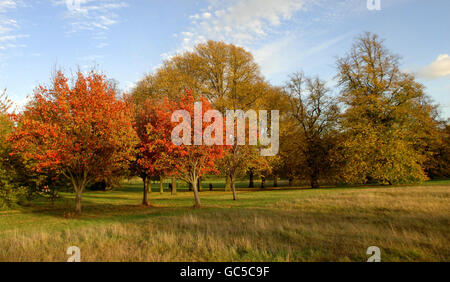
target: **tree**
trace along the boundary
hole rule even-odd
[[[35,89],[33,98],[22,113],[17,115],[15,120],[17,124],[9,139],[12,143],[13,153],[21,155],[26,161],[30,163],[36,172],[54,173],[67,178],[71,183],[76,195],[76,213],[81,214],[82,194],[86,186],[118,169],[123,169],[134,154],[134,148],[137,138],[132,126],[131,112],[124,101],[117,99],[115,91],[109,87],[105,76],[92,71],[86,76],[79,71],[72,86],[68,85],[68,80],[60,70],[55,76],[50,87],[40,86]]]
[[[438,130],[437,128],[438,135],[436,139],[429,143],[429,151],[431,152],[431,156],[427,159],[424,165],[427,176],[433,179],[440,178],[450,178],[450,120],[446,121],[442,121],[438,123]]]
[[[272,90],[261,74],[260,70],[251,53],[240,47],[222,42],[210,40],[197,45],[192,50],[175,56],[165,61],[161,67],[153,74],[148,75],[138,83],[132,94],[132,98],[136,104],[142,103],[147,97],[166,97],[170,99],[178,99],[185,89],[191,89],[196,100],[201,96],[205,97],[212,105],[224,115],[226,110],[245,110],[252,109],[257,110],[262,102]],[[231,157],[242,158],[237,154],[232,154]],[[236,159],[234,163],[242,162]],[[226,177],[227,183],[231,181]]]
[[[262,97],[267,89],[267,85],[262,76],[258,65],[251,54],[243,48],[222,42],[209,40],[208,42],[196,45],[193,50],[175,56],[165,61],[155,74],[148,75],[138,83],[132,94],[133,100],[137,103],[141,102],[150,97],[166,97],[171,99],[180,97],[185,89],[191,89],[196,100],[202,95],[211,102],[213,107],[223,113],[227,109],[240,109],[245,110],[254,105],[257,100]]]
[[[237,176],[244,174],[249,168],[253,162],[257,153],[255,149],[249,145],[238,145],[235,143],[234,145],[230,146],[225,155],[219,162],[218,165],[223,174],[229,179],[231,188],[233,195],[233,200],[237,200],[237,197],[235,184]]]
[[[286,129],[286,123],[290,120],[289,111],[290,108],[289,97],[283,89],[282,87],[274,86],[267,84],[263,88],[262,93],[264,93],[263,98],[257,100],[253,107],[269,111],[275,110],[279,112],[279,124],[280,146],[287,143],[291,142],[291,140],[284,140],[283,133]],[[282,159],[279,157],[284,153],[281,147],[276,156],[265,157],[257,154],[257,150],[253,150],[253,153],[247,164],[247,172],[249,176],[249,187],[254,187],[254,179],[255,175],[261,176],[261,179],[265,181],[266,177],[273,175],[275,184],[277,182],[278,176],[281,176],[281,171]],[[263,148],[260,143],[257,148]]]
[[[6,90],[0,94],[0,209],[4,206],[9,206],[15,202],[19,193],[17,185],[15,185],[14,172],[13,174],[10,168],[9,156],[10,150],[10,145],[7,141],[7,137],[13,129],[13,124],[8,113],[12,106],[12,103],[6,94]]]
[[[6,141],[7,135],[12,131],[13,127],[13,122],[12,122],[8,113],[12,106],[12,103],[6,94],[6,90],[4,90],[4,91],[0,96],[0,155],[4,155],[5,150],[6,151],[9,144]]]
[[[170,174],[173,170],[175,161],[169,152],[173,151],[175,146],[170,139],[172,126],[170,119],[170,112],[165,109],[166,105],[171,102],[155,99],[148,99],[143,103],[142,107],[136,109],[134,126],[140,141],[136,149],[137,155],[131,166],[135,173],[141,177],[144,184],[143,205],[149,206],[148,195],[148,190],[151,189],[150,184],[151,178],[160,177]]]
[[[187,143],[177,144],[170,152],[171,158],[176,161],[174,164],[174,169],[179,178],[190,184],[194,193],[195,207],[197,208],[201,206],[198,188],[198,182],[199,178],[207,173],[218,173],[216,166],[216,161],[222,158],[226,149],[225,146],[214,144],[193,145],[192,137],[199,136],[203,136],[210,126],[217,122],[222,130],[223,126],[223,120],[220,125],[220,120],[213,118],[210,125],[206,122],[202,122],[201,128],[196,128],[195,123],[193,127],[190,118],[194,116],[194,97],[189,89],[180,99],[174,101],[166,100],[167,105],[163,108],[169,109],[172,114],[176,111],[183,111],[186,115],[177,127],[181,128],[183,136],[176,135],[177,138],[186,138]],[[212,109],[211,105],[205,98],[199,98],[202,105],[201,115],[203,118],[205,113]],[[177,123],[181,117],[173,115],[172,120]],[[211,137],[215,138],[219,132],[211,131]],[[185,120],[186,117],[190,120]]]
[[[6,88],[0,95],[0,114],[5,115],[6,115],[13,105],[13,103],[8,97],[6,93]]]
[[[340,99],[344,104],[346,109],[342,119],[342,125],[344,137],[342,148],[346,160],[343,175],[345,181],[355,183],[364,183],[370,181],[382,183],[416,182],[425,180],[426,176],[423,169],[423,164],[427,157],[426,147],[434,133],[436,126],[433,116],[435,109],[425,94],[423,85],[417,83],[412,75],[400,71],[399,64],[399,57],[391,53],[376,34],[366,33],[357,38],[351,50],[345,57],[339,58],[337,62],[339,71],[337,77],[342,90]]]
[[[252,155],[252,156],[246,166],[247,167],[247,171],[246,171],[249,176],[249,188],[253,188],[255,187],[254,180],[255,176],[260,176],[262,180],[266,175],[268,175],[272,173],[272,169],[270,161],[268,157],[264,157],[259,155],[260,154],[254,151],[253,150]]]
[[[293,116],[288,116],[280,125],[280,151],[278,155],[280,159],[278,170],[279,170],[280,175],[288,179],[289,183],[289,186],[293,186],[294,179],[299,178],[304,178],[304,175],[301,170],[302,166],[301,162],[302,160],[297,157],[292,156],[296,156],[299,149],[300,143],[296,142],[292,142],[298,137],[294,134],[299,134],[297,122],[291,117]],[[290,113],[290,109],[285,112]]]
[[[308,179],[312,188],[319,187],[319,179],[325,176],[329,178],[331,175],[333,166],[332,159],[332,154],[334,146],[334,139],[337,134],[337,123],[339,114],[339,110],[334,99],[328,94],[329,90],[326,87],[325,82],[318,78],[313,79],[305,77],[303,73],[295,73],[285,87],[290,99],[290,108],[289,112],[292,120],[288,131],[284,131],[285,133],[284,139],[289,140],[290,146],[284,146],[287,153],[287,158],[292,158],[292,156],[296,156],[296,173]]]

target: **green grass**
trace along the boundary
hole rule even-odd
[[[53,204],[43,201],[35,201],[28,207],[0,212],[0,261],[67,261],[66,249],[73,245],[80,247],[83,261],[367,261],[366,249],[373,245],[380,247],[382,261],[450,261],[450,205],[450,181],[446,180],[429,182],[419,186],[410,185],[391,187],[384,186],[307,189],[303,187],[268,189],[240,189],[237,201],[232,201],[231,193],[222,190],[223,183],[210,179],[203,182],[205,188],[212,182],[217,191],[201,191],[203,209],[193,209],[193,194],[179,185],[180,190],[175,197],[166,192],[160,195],[158,185],[154,184],[150,197],[153,207],[140,206],[142,185],[136,180],[126,182],[122,189],[109,192],[86,192],[83,197],[83,215],[75,218],[71,213],[73,206],[73,194],[62,192],[62,198]],[[242,179],[238,187],[246,187],[246,182]]]
[[[207,177],[201,181],[201,189],[205,190],[209,190],[209,184],[213,185],[213,191],[222,190],[225,188],[225,183],[223,179],[212,176],[213,177]],[[131,189],[140,190],[142,189],[141,180],[137,178],[134,178],[131,180],[123,182],[125,186]],[[246,178],[238,178],[235,184],[236,188],[244,189],[248,187],[250,181]],[[188,191],[188,185],[182,181],[177,181],[177,189],[183,191]],[[152,181],[152,191],[159,192],[160,188],[159,180],[157,181]],[[278,187],[288,187],[288,181],[282,179],[278,181]],[[171,183],[171,179],[165,179],[163,186],[165,191],[168,191],[169,187],[169,183]],[[260,179],[255,178],[254,183],[255,188],[260,188],[261,183]],[[265,186],[269,187],[273,186],[273,179],[267,179]]]

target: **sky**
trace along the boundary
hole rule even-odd
[[[189,50],[196,44],[209,39],[220,40],[242,46],[253,54],[267,80],[276,85],[283,85],[294,71],[303,71],[309,76],[319,76],[327,81],[330,88],[337,91],[335,80],[336,70],[336,59],[348,52],[356,36],[366,31],[375,33],[385,40],[385,44],[392,52],[401,55],[401,70],[415,75],[418,81],[425,85],[427,94],[440,104],[441,116],[450,119],[450,0],[372,0],[369,6],[366,0],[140,0],[0,0],[0,89],[6,88],[8,96],[19,105],[23,105],[36,86],[48,83],[55,68],[60,68],[71,74],[79,68],[84,71],[95,68],[104,72],[108,77],[117,80],[121,89],[128,91],[146,74],[154,72],[162,62],[175,54]]]

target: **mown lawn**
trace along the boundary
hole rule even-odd
[[[175,197],[169,193],[159,194],[156,183],[150,197],[153,205],[149,208],[141,206],[141,185],[138,181],[125,183],[124,188],[110,192],[86,192],[83,199],[84,213],[79,217],[73,217],[71,213],[73,195],[66,193],[53,205],[47,202],[36,202],[20,209],[0,212],[0,261],[66,261],[68,257],[65,253],[68,246],[78,246],[81,250],[81,261],[367,261],[366,249],[370,246],[378,246],[381,250],[381,260],[386,261],[450,261],[450,181],[437,181],[418,186],[376,187],[345,187],[316,189],[286,188],[259,190],[241,190],[238,195],[239,201],[232,201],[230,192],[218,191],[208,192],[205,188],[201,194],[203,209],[192,209],[192,193],[182,189]]]

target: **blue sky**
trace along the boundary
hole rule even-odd
[[[23,104],[36,85],[47,83],[55,66],[70,72],[78,69],[87,70],[95,66],[109,77],[116,79],[124,90],[129,89],[147,73],[154,71],[164,59],[178,52],[182,52],[207,39],[222,40],[243,46],[253,53],[265,77],[274,84],[281,84],[286,81],[290,73],[302,70],[308,75],[318,75],[329,81],[329,86],[334,89],[335,57],[344,55],[349,49],[355,36],[365,31],[375,32],[385,39],[386,46],[402,57],[402,70],[416,74],[418,80],[427,87],[427,93],[440,104],[443,117],[450,118],[450,0],[380,0],[382,10],[368,10],[366,0],[205,0],[201,1],[185,0],[0,0],[0,88],[7,88],[9,96],[19,104]]]

